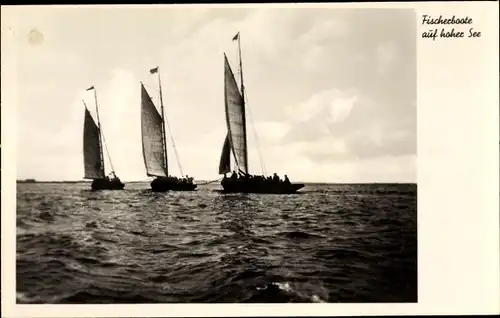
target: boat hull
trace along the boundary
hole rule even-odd
[[[304,187],[304,184],[300,184],[296,183],[295,184],[275,183],[260,183],[258,184],[249,182],[241,181],[234,181],[227,179],[220,182],[223,188],[223,192],[230,193],[247,193],[270,194],[292,194],[297,193],[298,190]]]
[[[122,190],[125,186],[125,184],[118,179],[110,179],[112,180],[106,179],[94,179],[90,187],[94,190]]]
[[[155,179],[150,183],[151,189],[154,192],[180,191],[194,191],[197,187],[197,185],[192,183],[177,182],[164,179],[156,178],[158,179]]]

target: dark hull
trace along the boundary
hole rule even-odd
[[[115,179],[111,180],[107,179],[94,179],[90,187],[94,190],[122,190],[125,186],[126,185],[119,180]]]
[[[300,189],[304,187],[304,184],[296,184],[274,183],[261,183],[257,184],[248,182],[240,181],[232,181],[228,179],[222,181],[221,184],[223,188],[223,192],[230,193],[250,193],[273,194],[294,194]]]
[[[179,191],[193,191],[197,188],[197,184],[178,182],[174,182],[167,180],[158,178],[153,180],[150,184],[151,188],[152,191],[156,192]]]

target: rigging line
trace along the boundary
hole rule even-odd
[[[112,162],[110,154],[108,149],[107,144],[104,133],[103,132],[102,125],[101,123],[100,131],[102,139],[102,142],[104,146],[104,149],[106,153],[111,169],[111,171],[114,175],[115,171]]]
[[[181,176],[184,176],[179,157],[176,147],[172,132],[171,131],[170,125],[167,118],[166,118],[167,116],[165,114],[165,122],[166,122],[170,137],[174,151],[174,152],[176,156],[176,160],[178,165],[179,171],[180,169]]]
[[[104,133],[103,132],[102,125],[101,123],[100,131],[102,139],[102,143],[104,144],[104,149],[106,153],[108,160],[110,164],[112,174],[113,174],[114,176],[115,172],[112,162],[110,154],[108,149],[107,144]]]
[[[256,138],[256,143],[259,161],[264,176],[267,176],[267,174],[264,163],[262,154],[261,153],[259,145],[259,139],[253,122],[253,118],[250,107],[248,107],[248,94],[244,94],[245,104],[248,111],[252,128],[254,135],[255,140]],[[241,75],[242,71],[241,66],[241,62],[239,69],[238,67],[237,74],[241,76],[239,76],[240,81],[240,85],[245,91],[246,93],[246,88],[243,84],[242,81],[242,77]],[[236,47],[238,48],[235,48],[236,54],[237,55],[238,55],[240,51],[240,47]],[[244,92],[240,92],[241,95]]]
[[[96,115],[98,122],[99,132],[100,136],[102,139],[102,144],[104,144],[104,148],[103,152],[105,150],[113,175],[115,174],[113,165],[111,159],[109,151],[107,147],[107,144],[105,140],[105,136],[103,132],[102,125],[100,121],[99,114],[97,98],[96,90],[94,87],[94,97],[96,109]]]
[[[214,182],[220,181],[224,178],[222,177],[218,179],[217,179],[202,183],[196,183],[199,185],[206,185],[212,183],[216,183]]]
[[[171,128],[167,118],[166,109],[166,107],[164,107],[165,109],[164,119],[169,133],[170,139],[172,143],[173,149],[176,157],[176,161],[182,177],[183,176],[184,176],[183,170],[181,165],[180,160],[175,143],[175,141],[173,135],[171,131]]]
[[[106,142],[104,134],[102,132],[102,126],[101,128],[101,132],[104,146],[110,165],[112,173],[114,174],[115,172],[111,159],[109,151],[107,146],[107,142]]]
[[[253,120],[253,116],[251,112],[251,108],[249,107],[248,106],[248,94],[245,94],[245,104],[247,107],[253,132],[254,132],[254,137],[256,141],[256,146],[258,154],[259,160],[263,174],[267,177],[267,174],[263,158],[260,149],[259,144],[259,140],[257,132],[255,128]]]

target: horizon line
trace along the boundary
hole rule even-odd
[[[357,181],[346,182],[324,181],[302,181],[299,180],[290,182],[294,183],[317,184],[419,184],[415,181],[411,182],[407,181],[375,181],[361,182]],[[93,182],[90,180],[83,179],[77,180],[39,180],[35,178],[27,178],[23,179],[16,179],[16,183],[88,183]],[[151,180],[122,180],[122,182],[127,183],[144,183],[151,182]],[[195,178],[194,182],[207,182],[212,180],[206,180],[202,179],[196,180]],[[216,179],[211,183],[215,183],[220,180]]]

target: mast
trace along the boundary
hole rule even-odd
[[[239,31],[237,35],[238,45],[239,58],[240,76],[240,80],[242,101],[242,105],[243,129],[245,134],[244,137],[244,145],[246,161],[245,162],[245,170],[248,174],[248,158],[247,137],[246,120],[245,99],[245,95],[243,79],[242,59],[241,54],[241,45],[240,40],[241,36]]]
[[[157,69],[158,77],[159,88],[160,100],[161,109],[162,127],[161,126],[162,132],[162,142],[165,159],[165,175],[168,176],[168,165],[166,139],[165,119],[164,116],[164,108],[162,96],[162,87],[161,83],[160,70],[158,65]]]
[[[98,137],[99,143],[99,148],[101,164],[103,168],[104,174],[105,172],[104,159],[103,155],[102,138],[102,133],[100,121],[99,116],[98,106],[96,90],[94,86],[92,86],[91,89],[93,89],[96,108],[96,115],[98,124],[99,134],[99,139]]]

